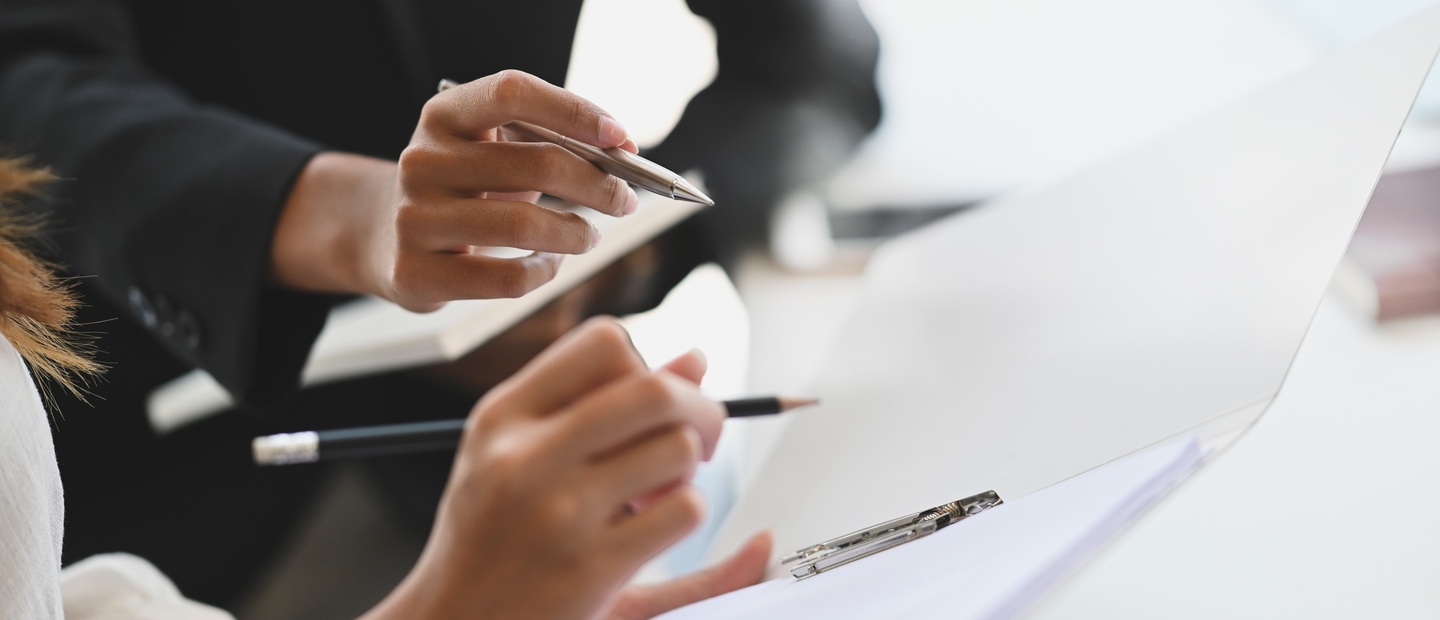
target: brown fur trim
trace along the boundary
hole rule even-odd
[[[83,399],[83,381],[104,370],[92,358],[86,342],[71,331],[74,312],[79,302],[72,288],[55,275],[54,266],[40,259],[25,246],[38,233],[38,222],[13,212],[11,200],[22,195],[33,195],[42,183],[51,179],[49,172],[28,167],[21,161],[0,159],[0,334],[10,341],[40,379],[43,390],[49,383],[57,384]]]

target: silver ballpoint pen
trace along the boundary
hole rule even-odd
[[[644,158],[617,147],[603,149],[567,137],[551,130],[520,121],[514,121],[502,127],[509,137],[522,141],[541,141],[557,144],[592,164],[603,171],[639,187],[665,197],[713,206],[715,202],[678,174]],[[442,78],[436,90],[441,91],[460,85],[454,81]]]

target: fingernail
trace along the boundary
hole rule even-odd
[[[630,215],[634,213],[638,210],[639,200],[638,196],[633,188],[627,188],[628,194],[625,205],[622,211],[622,215]]]
[[[686,354],[687,355],[697,358],[700,362],[708,364],[708,358],[706,354],[701,349],[697,347],[689,350]]]
[[[628,132],[615,120],[607,116],[601,116],[601,123],[598,137],[600,144],[607,147],[614,146],[624,143],[628,138]]]
[[[591,232],[590,237],[591,242],[585,251],[588,252],[598,246],[602,237],[600,230],[591,222],[590,227]]]

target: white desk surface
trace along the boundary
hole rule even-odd
[[[1278,399],[1250,433],[1142,520],[1034,615],[1039,618],[1440,618],[1440,399],[1440,318],[1387,327],[1368,324],[1331,293],[1324,301]]]

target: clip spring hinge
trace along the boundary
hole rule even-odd
[[[910,515],[892,520],[799,550],[782,559],[782,564],[788,566],[792,575],[799,579],[803,579],[924,536],[1004,502],[997,493],[991,490]]]

